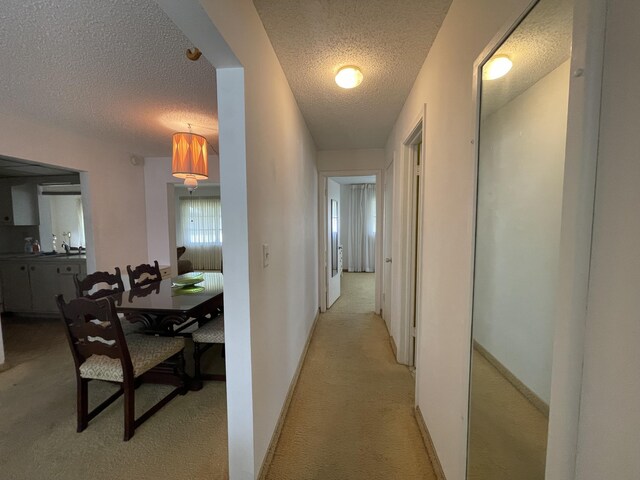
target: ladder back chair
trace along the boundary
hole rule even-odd
[[[125,336],[121,327],[113,299],[109,297],[96,300],[80,298],[65,303],[62,295],[57,295],[56,300],[65,328],[67,338],[74,359],[77,385],[77,431],[81,432],[87,427],[89,422],[124,393],[124,441],[128,441],[134,434],[136,428],[149,418],[178,394],[186,393],[185,384],[178,386],[141,416],[135,420],[135,389],[143,380],[143,374],[153,368],[170,360],[175,371],[182,374],[184,366],[184,339],[179,337],[157,337],[141,335]],[[100,380],[120,384],[120,389],[91,411],[88,411],[88,385],[91,380]]]
[[[83,297],[95,300],[101,298],[112,295],[115,293],[126,291],[124,285],[119,267],[115,267],[115,275],[105,271],[97,271],[88,275],[81,280],[77,274],[74,274],[74,283],[76,287],[76,294],[77,298]],[[89,293],[98,285],[107,286],[103,288],[92,293]]]
[[[132,289],[145,286],[154,283],[161,282],[162,277],[158,262],[156,259],[154,265],[144,264],[140,264],[132,270],[131,265],[126,266],[129,279],[130,288]]]
[[[121,272],[119,267],[115,267],[115,273],[110,273],[106,271],[97,271],[88,275],[81,280],[78,274],[74,274],[73,278],[76,289],[76,298],[82,297],[94,300],[111,296],[115,298],[120,294],[125,291],[124,283],[121,276]],[[121,324],[125,335],[141,332],[141,326],[128,320]],[[93,291],[96,287],[101,287],[99,290]],[[126,318],[121,313],[120,318]]]

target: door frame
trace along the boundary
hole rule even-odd
[[[383,233],[382,231],[383,240],[381,252],[383,259],[382,269],[380,307],[380,314],[385,322],[388,331],[391,336],[392,289],[393,277],[393,265],[392,261],[393,257],[393,227],[394,185],[395,151],[394,153],[391,162],[384,167],[382,180],[383,182],[382,188],[383,194],[383,209],[382,213]],[[391,180],[391,194],[388,199],[386,185]],[[385,270],[389,268],[389,280],[388,285],[385,276]],[[394,355],[397,355],[397,347],[392,340],[392,345],[394,349]],[[390,203],[390,209],[386,208],[387,199]],[[392,227],[387,232],[387,223]],[[389,307],[385,310],[385,304]],[[386,172],[391,171],[390,175]]]
[[[318,171],[318,278],[319,308],[320,312],[327,312],[327,273],[329,266],[329,260],[327,240],[327,231],[328,227],[327,216],[327,179],[332,177],[359,176],[376,176],[376,243],[375,266],[375,312],[380,313],[381,305],[382,267],[383,257],[382,248],[383,237],[382,232],[383,228],[382,215],[378,214],[382,211],[383,192],[381,185],[383,170],[379,169],[369,169],[365,170],[332,171]]]
[[[401,231],[400,240],[399,270],[394,270],[400,281],[400,320],[400,326],[397,358],[398,362],[416,368],[419,364],[420,349],[421,313],[421,293],[424,288],[422,280],[423,220],[424,187],[425,171],[426,105],[425,103],[415,118],[404,137],[399,160],[403,167],[400,175],[402,196],[401,221],[396,233]],[[414,163],[415,146],[418,142],[422,142],[420,163],[422,171],[418,172]],[[419,190],[416,192],[416,176],[420,175]],[[418,400],[418,390],[416,389],[416,405]],[[415,317],[415,332],[412,326]],[[413,340],[415,335],[415,345]]]

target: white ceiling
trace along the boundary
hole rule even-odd
[[[0,4],[0,60],[2,80],[0,84],[0,112],[30,117],[119,144],[134,154],[145,156],[167,156],[171,154],[171,133],[177,130],[186,130],[189,122],[194,125],[193,130],[206,136],[217,150],[217,116],[215,70],[203,56],[197,63],[187,60],[185,50],[194,46],[152,0],[3,0]]]
[[[448,10],[451,0],[253,0],[299,105],[319,150],[358,148],[379,148],[383,147]],[[338,69],[346,65],[358,65],[363,72],[364,80],[359,87],[349,90],[342,89],[335,84],[334,77]]]

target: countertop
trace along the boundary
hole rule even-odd
[[[41,253],[36,254],[22,253],[0,253],[0,261],[28,261],[45,262],[52,261],[50,262],[82,261],[86,261],[86,254],[73,254],[59,253],[51,255],[44,255]]]

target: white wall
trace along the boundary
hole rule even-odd
[[[448,480],[465,479],[466,462],[471,302],[471,248],[473,244],[474,170],[473,140],[476,109],[472,100],[473,63],[482,50],[507,20],[523,11],[529,0],[454,0],[389,138],[386,151],[387,165],[394,157],[394,232],[401,232],[405,171],[402,143],[413,128],[426,102],[424,196],[422,262],[421,321],[416,382],[418,401]],[[400,235],[394,236],[392,269],[394,278],[391,315],[392,335],[399,335],[400,303]]]
[[[476,247],[474,317],[473,322],[474,338],[520,380],[549,405],[550,398],[555,298],[557,281],[569,83],[569,62],[565,62],[516,98],[481,121],[480,142],[480,159]]]
[[[116,266],[124,267],[142,258],[147,258],[147,252],[143,169],[130,164],[131,152],[122,147],[85,136],[48,124],[42,124],[32,119],[22,118],[18,115],[3,113],[0,117],[0,154],[86,172],[81,177],[85,214],[87,243],[93,238],[94,246],[88,250],[88,269],[112,269]]]
[[[225,235],[229,230],[227,222],[246,222],[241,210],[236,219],[229,216],[234,206],[224,202],[228,191],[232,195],[247,191],[248,257],[250,307],[250,325],[245,325],[244,317],[236,318],[241,326],[230,332],[239,343],[231,356],[235,371],[228,372],[229,410],[230,474],[233,479],[254,478],[260,469],[290,385],[318,310],[318,216],[316,153],[314,144],[255,8],[250,0],[203,0],[201,3],[216,29],[236,56],[245,71],[225,67],[217,71],[220,119],[221,194]],[[244,172],[241,165],[231,165],[235,161],[242,161],[243,152],[225,150],[225,144],[238,144],[244,135],[246,142],[246,184],[242,185]],[[244,109],[225,104],[224,94],[236,95],[238,85],[244,85]],[[187,36],[198,34],[202,27],[201,18],[182,26]],[[225,130],[224,121],[245,122],[246,131]],[[270,245],[270,265],[263,269],[262,244]],[[239,411],[231,402],[244,403],[248,395],[252,402],[251,407]],[[251,354],[250,368],[239,369],[245,359],[241,354]],[[246,421],[254,422],[251,431],[246,431]],[[247,351],[245,342],[249,333],[251,350]],[[251,385],[240,377],[251,374]],[[216,68],[226,66],[210,58]],[[170,2],[162,2],[166,11],[172,7]],[[243,200],[238,197],[238,209],[242,210]],[[205,55],[209,54],[206,44],[202,49]],[[243,225],[233,225],[240,231]],[[225,268],[228,257],[225,249]],[[249,459],[242,452],[253,456]]]
[[[638,313],[640,309],[640,249],[640,217],[637,213],[640,205],[640,97],[638,90],[640,71],[637,48],[640,44],[640,4],[634,0],[611,0],[608,7],[602,106],[591,271],[585,340],[583,380],[578,441],[577,478],[584,480],[597,480],[605,478],[630,480],[640,478],[640,456],[637,451],[640,440],[640,323]]]
[[[318,152],[318,172],[324,172],[353,171],[364,170],[368,171],[373,170],[378,170],[384,168],[385,160],[385,153],[384,149],[354,149],[350,150],[327,150]]]

